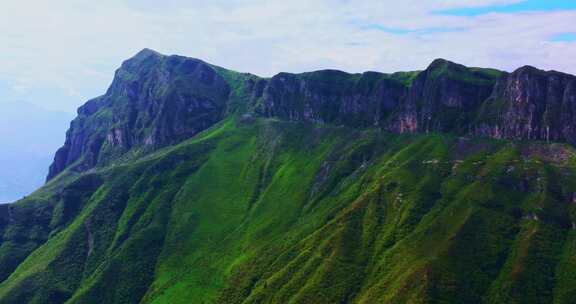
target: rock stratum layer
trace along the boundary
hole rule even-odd
[[[282,73],[269,79],[234,72],[197,60],[145,50],[123,64],[106,94],[83,105],[70,129],[64,147],[58,151],[47,185],[17,203],[0,206],[0,303],[176,303],[495,303],[574,303],[576,295],[576,153],[574,146],[574,76],[524,67],[510,74],[490,69],[469,68],[438,59],[422,72],[349,74],[331,70],[300,74]]]

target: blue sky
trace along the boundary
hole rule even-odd
[[[509,71],[528,64],[541,68],[576,73],[576,1],[546,0],[383,0],[211,0],[186,1],[182,0],[103,0],[99,1],[65,0],[54,1],[20,0],[3,3],[0,18],[0,101],[28,101],[47,108],[72,112],[89,98],[103,94],[111,81],[115,70],[123,61],[145,47],[155,49],[163,53],[190,56],[236,70],[269,76],[281,71],[298,72],[327,68],[334,68],[354,72],[373,70],[386,72],[423,69],[434,59],[440,57],[472,66],[493,67]]]
[[[567,33],[562,33],[556,34],[551,36],[551,41],[558,42],[572,42],[576,41],[576,32],[565,32]]]
[[[453,15],[466,16],[475,16],[492,13],[507,13],[544,12],[568,10],[576,10],[576,1],[570,0],[527,0],[525,1],[512,1],[509,3],[503,3],[494,5],[490,5],[470,7],[463,7],[450,9],[442,11],[442,13]]]

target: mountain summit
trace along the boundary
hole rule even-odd
[[[269,79],[235,72],[194,59],[145,50],[121,64],[108,91],[82,106],[51,166],[47,184],[31,195],[11,205],[0,205],[0,303],[439,303],[573,303],[576,295],[576,148],[576,76],[524,67],[510,74],[492,69],[473,68],[437,59],[426,70],[414,72],[350,74],[332,69],[300,74],[281,73]]]

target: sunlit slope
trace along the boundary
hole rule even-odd
[[[227,120],[191,139],[129,163],[95,170],[81,175],[66,173],[9,211],[25,213],[28,223],[34,222],[34,231],[14,216],[2,223],[3,235],[13,235],[0,249],[3,281],[0,285],[0,303],[467,303],[572,303],[576,295],[576,229],[576,178],[574,149],[560,144],[514,143],[433,135],[405,135],[257,119]]]

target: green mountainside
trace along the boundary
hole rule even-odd
[[[501,129],[498,124],[466,127],[464,118],[483,116],[488,103],[497,99],[507,115],[496,115],[496,121],[515,111],[505,87],[510,77],[527,77],[483,69],[470,69],[447,62],[435,62],[428,71],[392,74],[367,73],[355,75],[334,71],[281,75],[271,79],[237,73],[180,57],[165,57],[148,50],[122,67],[107,94],[84,105],[68,133],[67,142],[57,155],[47,184],[27,198],[10,205],[0,205],[0,303],[512,303],[575,303],[576,291],[576,152],[569,138],[540,138],[534,129]],[[563,78],[564,91],[571,92],[571,77],[550,75]],[[172,116],[174,107],[181,113],[190,110],[193,115]]]

